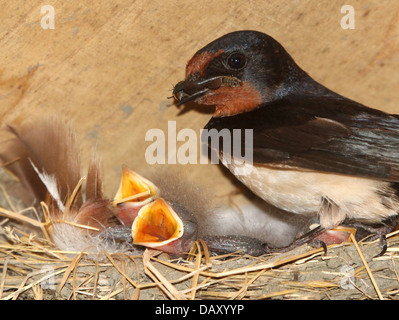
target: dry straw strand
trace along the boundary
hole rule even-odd
[[[356,240],[352,233],[350,235],[351,239],[354,244],[359,255],[366,269],[370,279],[377,294],[379,299],[382,300],[384,300],[380,290],[371,271],[367,262]]]

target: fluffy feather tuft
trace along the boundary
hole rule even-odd
[[[86,186],[86,199],[84,203],[81,191],[73,193],[81,180],[80,161],[80,155],[74,131],[71,125],[55,116],[24,123],[18,128],[8,125],[7,130],[14,136],[0,153],[0,158],[6,165],[5,167],[18,177],[25,192],[25,202],[29,205],[33,203],[38,204],[43,201],[47,203],[50,211],[50,220],[48,226],[48,231],[54,242],[61,250],[79,252],[85,249],[94,253],[98,253],[104,250],[110,252],[122,252],[127,250],[129,246],[124,244],[118,243],[108,237],[103,237],[100,232],[106,228],[121,225],[113,213],[113,208],[109,201],[103,198],[102,187],[102,176],[99,156],[93,152],[88,171]]]
[[[24,123],[18,128],[8,125],[7,129],[14,137],[7,144],[4,150],[0,153],[0,158],[4,163],[11,162],[6,168],[16,175],[20,180],[23,187],[28,191],[29,195],[26,199],[21,199],[27,201],[32,201],[26,205],[31,205],[34,199],[38,203],[46,200],[48,190],[38,174],[34,168],[36,168],[41,174],[45,173],[47,177],[53,177],[57,183],[60,201],[65,202],[72,192],[78,183],[81,177],[80,166],[80,157],[75,134],[70,124],[53,115],[46,118],[40,118]],[[75,202],[76,206],[80,206],[82,203],[81,195],[77,195]],[[45,181],[50,182],[46,177]]]

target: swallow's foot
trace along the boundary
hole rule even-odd
[[[334,244],[340,244],[348,241],[351,232],[355,232],[356,229],[352,228],[337,227],[333,229],[327,230],[322,233],[313,239],[308,243],[311,247],[318,248],[323,247],[325,256],[327,253],[327,246]]]
[[[374,257],[374,258],[379,257],[385,254],[387,250],[388,246],[387,243],[386,236],[387,235],[383,234],[381,235],[380,236],[380,242],[381,252]]]
[[[379,238],[379,244],[381,248],[381,252],[374,257],[380,257],[386,253],[388,247],[386,237],[387,234],[393,231],[397,224],[396,219],[388,219],[384,221],[384,223],[377,225],[371,225],[358,222],[350,222],[346,225],[357,228],[356,239],[358,241],[362,240],[369,241],[373,241]]]
[[[314,248],[323,248],[324,252],[324,255],[327,255],[327,243],[322,240],[321,240],[317,237],[316,237],[307,244]]]
[[[290,251],[306,243],[308,243],[324,232],[326,231],[326,229],[320,226],[317,227],[304,234],[295,240],[289,245],[285,247],[277,248],[272,248],[270,247],[266,244],[264,244],[264,248],[265,252],[263,253],[281,253]],[[318,244],[324,247],[321,243],[322,241]],[[326,253],[326,249],[325,247],[325,251]]]

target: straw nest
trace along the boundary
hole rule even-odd
[[[378,241],[357,243],[351,235],[351,242],[329,247],[325,256],[323,250],[303,246],[287,253],[253,257],[237,254],[210,256],[204,243],[198,239],[187,257],[174,259],[158,251],[146,249],[134,254],[125,253],[111,254],[104,251],[101,259],[93,259],[88,247],[82,252],[67,252],[57,249],[46,237],[39,215],[33,208],[17,209],[18,205],[9,197],[5,188],[1,186],[0,197],[0,298],[5,300],[14,299],[91,299],[96,300],[119,299],[397,299],[399,291],[399,277],[397,271],[397,263],[399,247],[399,237],[395,231],[388,238],[389,250],[383,257],[373,258],[380,250]]]

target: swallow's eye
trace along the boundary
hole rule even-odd
[[[227,59],[227,63],[230,68],[235,69],[240,69],[244,67],[246,62],[245,56],[243,54],[239,53],[232,53]]]

